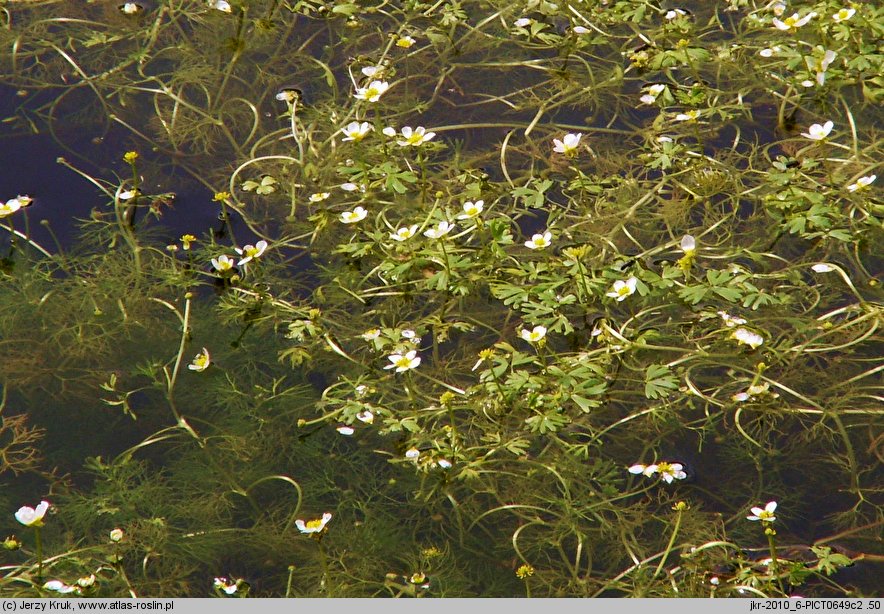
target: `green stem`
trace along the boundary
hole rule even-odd
[[[333,596],[330,589],[330,582],[327,558],[321,542],[321,537],[316,538],[319,551],[322,570],[322,579],[320,587],[325,589],[327,598]]]
[[[769,569],[772,578],[776,578],[777,584],[782,595],[786,594],[782,581],[782,579],[779,575],[779,567],[776,550],[775,539],[776,531],[771,527],[769,526],[765,528],[765,533],[768,538],[768,542],[771,558]]]
[[[295,569],[295,565],[290,565],[288,568],[288,576],[285,595],[285,598],[289,598],[291,595],[291,590],[293,581],[293,577]]]
[[[37,559],[38,563],[38,570],[37,575],[38,579],[42,579],[43,559],[43,552],[42,539],[40,527],[36,526],[34,528],[35,532],[36,550]]]
[[[660,574],[672,549],[680,528],[682,518],[683,510],[680,505],[676,505],[676,510],[677,514],[674,528],[669,541],[653,576],[655,578]]]

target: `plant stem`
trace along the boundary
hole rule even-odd
[[[36,526],[34,527],[35,531],[36,551],[38,566],[38,570],[37,575],[38,579],[42,579],[43,557],[43,552],[42,539],[40,527]]]
[[[653,577],[656,578],[661,572],[672,549],[680,528],[680,524],[682,519],[683,509],[680,509],[680,506],[676,506],[676,510],[677,514],[674,528],[662,557],[654,573]]]

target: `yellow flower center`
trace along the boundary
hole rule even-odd
[[[305,527],[309,529],[315,530],[322,527],[322,519],[315,519],[309,521],[305,523]]]

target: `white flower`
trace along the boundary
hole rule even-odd
[[[214,2],[210,2],[212,8],[227,13],[232,13],[232,8],[230,4],[227,0],[214,0]]]
[[[340,434],[345,436],[349,436],[353,435],[355,431],[352,427],[344,425],[336,427],[336,431]]]
[[[778,2],[773,3],[770,7],[775,16],[779,17],[784,13],[787,7],[785,2]]]
[[[308,198],[309,203],[316,203],[321,202],[329,198],[332,195],[328,192],[321,192],[317,193],[312,193]]]
[[[402,338],[411,340],[415,338],[416,337],[416,333],[414,330],[410,329],[403,329],[400,334]]]
[[[421,358],[416,356],[416,350],[410,350],[405,354],[397,353],[391,354],[388,358],[391,364],[384,367],[385,370],[395,368],[395,372],[398,373],[404,372],[418,367],[421,362]]]
[[[514,23],[514,26],[524,28],[532,24],[533,20],[529,18],[524,17],[516,20]]]
[[[633,276],[625,280],[619,280],[615,281],[612,287],[612,290],[605,294],[606,296],[614,298],[619,302],[624,300],[636,291],[637,283],[638,279]]]
[[[731,334],[731,338],[735,339],[738,343],[750,346],[750,348],[755,349],[763,344],[764,340],[762,336],[748,329],[740,327],[738,328]]]
[[[412,37],[408,35],[401,37],[397,40],[396,45],[402,48],[409,48],[415,44],[416,40]]]
[[[572,32],[578,35],[582,35],[590,33],[590,29],[583,26],[578,25],[573,27]]]
[[[405,452],[405,458],[412,460],[417,460],[421,452],[416,448],[413,447]]]
[[[520,337],[524,340],[531,343],[537,343],[545,337],[547,330],[544,326],[538,325],[533,328],[533,330],[521,329],[519,333]]]
[[[415,128],[413,131],[410,126],[406,126],[401,129],[401,134],[404,140],[397,140],[397,144],[403,147],[414,146],[419,146],[435,137],[435,132],[426,132],[425,128],[420,126]]]
[[[831,120],[822,125],[818,124],[814,124],[810,126],[807,133],[802,133],[802,136],[815,141],[822,141],[829,135],[833,128],[834,124]]]
[[[138,190],[124,190],[119,193],[118,198],[122,201],[129,200],[133,198],[138,195]]]
[[[842,8],[836,13],[832,15],[832,19],[837,23],[848,20],[852,18],[856,12],[856,10],[852,8]]]
[[[376,339],[380,337],[381,331],[376,328],[372,328],[363,333],[361,336],[364,340],[369,341]]]
[[[95,585],[96,577],[93,573],[88,576],[80,577],[77,581],[77,585],[82,588],[89,588]]]
[[[123,530],[119,528],[116,528],[110,531],[109,536],[110,541],[117,543],[123,540],[124,534]]]
[[[44,500],[39,503],[36,509],[28,506],[21,507],[14,515],[17,521],[26,526],[32,526],[39,527],[43,526],[43,519],[48,510],[50,503]]]
[[[229,580],[225,577],[216,577],[213,581],[214,588],[223,592],[228,595],[231,595],[237,592],[238,588],[238,583],[234,581]]]
[[[799,14],[795,13],[791,16],[782,21],[775,17],[772,21],[773,25],[778,29],[784,31],[796,30],[796,29],[805,25],[818,14],[815,12],[811,12],[799,19]]]
[[[876,179],[876,175],[872,175],[859,178],[856,182],[847,186],[847,190],[850,192],[854,192],[865,188],[872,184]]]
[[[234,260],[226,255],[222,255],[217,258],[213,258],[211,262],[214,268],[218,271],[223,273],[232,269],[234,265]]]
[[[745,319],[738,317],[734,317],[723,311],[718,311],[717,313],[722,319],[725,325],[729,328],[742,325],[748,323]]]
[[[383,71],[383,67],[379,66],[368,66],[361,69],[362,74],[370,78],[377,76]]]
[[[770,48],[766,48],[759,51],[759,55],[766,58],[770,58],[775,54],[780,52],[781,48],[779,46],[775,46]]]
[[[774,513],[777,507],[777,501],[769,501],[763,509],[759,507],[752,507],[751,509],[752,515],[746,517],[749,520],[755,521],[772,522],[776,520]]]
[[[654,475],[657,471],[657,465],[653,464],[648,466],[641,464],[636,464],[628,468],[629,472],[636,475],[641,474],[650,477]]]
[[[119,7],[119,10],[126,15],[130,15],[135,14],[142,10],[142,7],[138,4],[134,2],[127,2]]]
[[[314,534],[322,532],[332,517],[331,513],[325,512],[320,519],[316,519],[305,522],[300,519],[296,520],[295,524],[301,533],[310,534]]]
[[[826,50],[822,58],[818,59],[810,56],[805,56],[805,62],[809,71],[816,71],[816,83],[821,86],[825,84],[825,74],[828,68],[837,57],[837,52],[830,50]],[[810,86],[813,86],[812,81]]]
[[[367,424],[372,424],[374,420],[374,414],[369,410],[365,410],[356,414],[356,418],[360,421]]]
[[[562,140],[557,139],[553,139],[554,146],[552,151],[572,157],[576,154],[582,134],[580,133],[569,133],[564,136]]]
[[[235,250],[242,258],[236,263],[239,266],[243,265],[256,258],[258,258],[264,253],[268,246],[267,240],[260,240],[254,245],[246,245],[241,249],[236,247]]]
[[[830,265],[826,263],[818,263],[811,267],[814,272],[821,273],[833,272],[836,269]]]
[[[452,464],[451,462],[446,459],[438,459],[437,463],[439,467],[443,469],[447,469],[451,468]]]
[[[675,9],[673,10],[669,10],[664,16],[666,20],[673,20],[680,17],[687,15],[686,11],[679,9]]]
[[[401,227],[396,230],[395,233],[390,233],[390,238],[397,241],[402,242],[407,240],[413,236],[417,231],[419,225],[413,225],[409,227]]]
[[[395,137],[397,134],[395,127],[388,126],[384,128],[383,127],[382,132],[383,134],[389,137]]]
[[[380,98],[390,87],[386,81],[373,80],[366,88],[358,88],[353,97],[370,102],[377,102]]]
[[[743,402],[759,396],[769,396],[773,398],[779,398],[779,394],[770,391],[770,387],[769,383],[765,382],[760,384],[751,384],[746,391],[738,393],[732,396],[732,400],[739,402]]]
[[[675,116],[675,121],[693,121],[697,119],[701,116],[701,111],[695,109],[689,111],[685,113],[680,113]]]
[[[2,218],[11,215],[17,211],[21,208],[21,203],[19,199],[13,198],[6,202],[7,203],[0,204],[0,218]]]
[[[831,64],[837,57],[837,52],[830,50],[826,50],[822,59],[820,60],[819,67],[821,71],[825,72]]]
[[[293,88],[284,88],[275,95],[275,99],[279,101],[283,101],[289,103],[294,103],[300,96],[299,91]]]
[[[661,478],[667,483],[672,483],[674,479],[684,479],[688,476],[683,470],[683,465],[680,463],[659,462],[657,465],[657,470],[659,473]]]
[[[67,585],[62,582],[58,580],[51,580],[46,582],[43,586],[44,589],[62,594],[68,594],[76,592],[81,592],[79,588]]]
[[[696,242],[694,237],[690,235],[684,235],[680,242],[680,246],[682,250],[685,254],[690,254],[696,251]]]
[[[352,121],[340,131],[346,136],[341,141],[351,141],[358,142],[362,140],[369,132],[373,130],[373,126],[367,122],[362,122]]]
[[[340,188],[345,191],[352,192],[360,191],[358,192],[364,193],[366,190],[365,186],[363,185],[356,184],[352,182],[346,182],[342,184],[341,183]]]
[[[451,231],[455,226],[446,221],[442,221],[435,227],[427,230],[423,233],[427,238],[434,239],[440,239]]]
[[[548,231],[543,234],[534,234],[531,239],[525,242],[524,245],[530,249],[542,249],[551,245],[552,237],[551,232]]]
[[[666,84],[653,84],[647,87],[647,93],[640,97],[640,101],[645,104],[653,104],[656,100],[659,95],[666,89]]]
[[[351,224],[356,223],[364,219],[367,215],[367,210],[360,206],[356,206],[353,211],[346,211],[340,214],[339,220],[345,224]]]
[[[457,219],[462,220],[474,218],[481,214],[484,209],[484,200],[478,200],[474,202],[467,201],[463,205],[463,214],[457,216]]]
[[[210,355],[207,349],[203,347],[200,353],[197,354],[192,362],[187,368],[193,371],[201,372],[206,370],[211,363]]]

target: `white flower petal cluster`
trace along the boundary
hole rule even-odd
[[[772,18],[772,24],[778,29],[782,31],[794,31],[810,22],[810,20],[817,16],[817,12],[811,12],[801,18],[797,12],[783,20],[781,20],[777,17]]]
[[[654,104],[659,96],[666,88],[666,84],[657,83],[646,87],[644,92],[647,92],[640,97],[640,102],[647,105]]]
[[[342,212],[339,217],[340,221],[345,224],[354,224],[364,219],[367,215],[367,210],[360,206],[357,206],[351,211]]]
[[[241,256],[240,260],[236,263],[239,266],[246,264],[254,259],[258,258],[263,255],[269,244],[264,240],[260,240],[254,245],[245,245],[242,249],[238,248],[235,248],[236,253]]]
[[[832,19],[837,23],[849,20],[855,15],[857,9],[851,8],[842,8],[832,15]]]
[[[373,130],[373,126],[367,122],[352,121],[340,131],[346,136],[341,141],[348,141],[359,142]]]
[[[676,479],[680,480],[688,477],[682,464],[675,462],[673,463],[662,461],[651,465],[636,464],[628,468],[629,472],[636,475],[640,474],[648,477],[652,477],[657,474],[668,484],[672,483]]]
[[[4,203],[0,202],[0,218],[1,218],[11,215],[24,207],[28,206],[32,201],[31,197],[19,195],[15,198],[10,199]]]
[[[211,262],[216,271],[223,273],[229,271],[233,268],[235,263],[233,259],[226,255],[222,255],[217,258],[213,258]]]
[[[519,333],[520,337],[524,340],[531,343],[537,343],[545,337],[547,330],[544,326],[538,325],[531,330],[521,329]]]
[[[32,526],[39,527],[43,526],[43,520],[51,504],[44,500],[39,503],[35,509],[28,506],[22,506],[14,515],[17,521],[26,526]]]
[[[385,370],[394,369],[396,373],[401,373],[418,367],[421,362],[421,358],[417,356],[416,350],[411,350],[404,354],[400,352],[394,353],[388,356],[388,360],[392,363],[384,367]]]
[[[815,141],[821,141],[827,138],[834,126],[834,122],[830,120],[822,124],[814,124],[809,127],[807,132],[802,134],[802,136]]]
[[[751,349],[755,349],[764,343],[764,339],[761,335],[746,328],[740,327],[735,330],[731,335],[731,338],[736,340],[739,344],[748,345]]]
[[[423,234],[428,238],[433,239],[440,239],[453,230],[455,226],[447,221],[443,221],[434,227],[426,230]]]
[[[534,234],[531,239],[525,242],[525,246],[532,250],[543,249],[551,245],[552,240],[552,236],[551,232],[547,231],[542,234]]]
[[[316,519],[305,522],[304,520],[298,519],[294,523],[301,533],[312,534],[321,533],[332,518],[332,513],[327,512],[322,515],[321,519]]]
[[[773,522],[776,520],[775,511],[777,507],[777,501],[771,501],[766,504],[764,508],[756,507],[751,508],[752,515],[747,516],[747,520],[767,522]]]
[[[418,229],[418,225],[414,224],[409,227],[401,227],[397,229],[394,233],[390,233],[390,238],[396,241],[403,242],[409,239],[414,236]]]
[[[582,135],[581,133],[569,133],[564,136],[562,140],[558,139],[553,139],[553,152],[560,153],[572,157],[577,154],[577,151]]]
[[[369,102],[377,102],[380,98],[390,87],[389,83],[385,81],[375,80],[370,82],[367,87],[357,88],[356,92],[353,96],[357,99]]]
[[[211,365],[211,358],[208,350],[204,346],[199,354],[197,354],[191,364],[188,365],[188,369],[197,372],[205,371]]]
[[[481,214],[484,209],[484,200],[478,200],[474,202],[468,201],[463,204],[463,213],[457,216],[457,219],[464,220],[474,218]]]
[[[861,177],[851,184],[846,187],[849,192],[854,192],[865,189],[875,181],[877,177],[873,174],[868,176]]]
[[[625,280],[618,280],[614,282],[611,291],[607,292],[606,296],[614,298],[619,302],[624,300],[635,292],[637,287],[637,279],[633,276]]]
[[[425,127],[419,126],[413,129],[409,126],[404,126],[401,130],[402,139],[397,139],[397,144],[402,147],[417,147],[429,141],[435,137],[435,132],[426,132]],[[390,136],[389,129],[385,129],[384,133]]]

